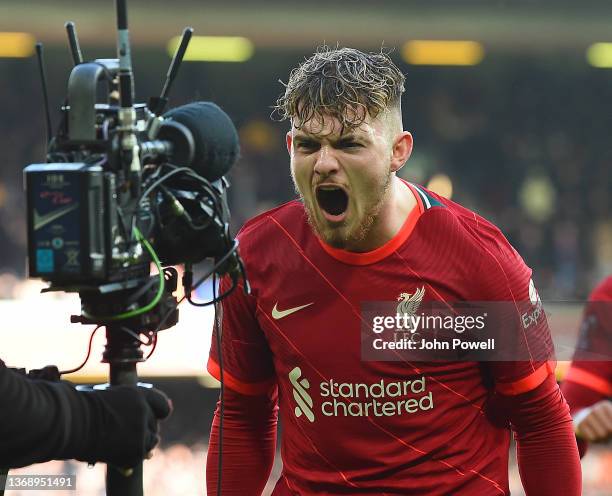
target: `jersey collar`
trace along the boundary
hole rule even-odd
[[[421,197],[417,192],[412,184],[406,181],[402,180],[407,186],[416,199],[416,207],[410,212],[401,228],[394,237],[383,245],[369,252],[353,252],[335,248],[328,245],[317,237],[318,240],[323,249],[332,257],[344,263],[351,265],[368,265],[373,264],[382,260],[390,255],[406,242],[413,230],[419,218],[425,209]]]

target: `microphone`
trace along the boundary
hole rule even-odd
[[[194,172],[211,183],[207,186],[189,174],[179,173],[158,184],[159,178],[152,184],[160,186],[153,200],[155,206],[154,211],[157,218],[155,235],[157,255],[164,263],[169,265],[186,262],[197,263],[207,256],[226,262],[225,256],[230,257],[235,245],[227,242],[229,223],[229,210],[225,195],[227,183],[219,180],[229,171],[239,156],[238,134],[229,116],[213,102],[195,102],[170,110],[165,114],[154,140],[141,143],[140,149],[164,167],[164,161],[173,166],[188,167]],[[231,258],[231,263],[224,265],[224,271],[235,267],[235,258]],[[162,177],[167,173],[164,168],[161,172]],[[148,186],[147,193],[154,186]],[[206,251],[201,250],[206,245]]]
[[[157,138],[161,140],[167,140],[172,144],[175,151],[184,156],[189,154],[182,150],[188,141],[192,141],[194,146],[193,159],[188,163],[179,163],[175,165],[190,166],[196,173],[212,182],[224,176],[237,161],[239,154],[239,145],[238,134],[234,125],[229,116],[218,106],[211,102],[194,102],[171,110],[164,114],[164,121],[161,126]],[[179,137],[176,128],[184,126],[190,132],[192,140]],[[172,153],[173,158],[178,153]]]
[[[143,156],[150,155],[163,157],[172,161],[173,165],[186,166],[191,166],[194,160],[195,149],[195,145],[192,132],[185,126],[177,121],[167,120],[159,128],[156,135],[157,139],[141,143],[140,150]]]

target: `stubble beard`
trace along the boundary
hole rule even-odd
[[[308,223],[315,234],[328,245],[338,249],[346,249],[352,247],[366,239],[378,219],[379,214],[386,199],[391,182],[392,175],[388,173],[370,202],[366,205],[364,213],[361,220],[354,228],[350,229],[346,222],[334,227],[329,226],[324,224],[325,220],[319,221],[317,215],[317,210],[318,206],[314,205],[316,199],[307,200],[299,189],[294,179],[295,192],[299,195],[304,205]]]

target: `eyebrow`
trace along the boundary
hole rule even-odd
[[[327,138],[327,136],[323,136],[311,134],[303,131],[295,132],[294,140],[307,141],[319,141],[323,138]],[[328,139],[333,143],[339,143],[348,141],[359,140],[363,140],[364,138],[359,136],[354,133],[348,133],[342,135],[335,139]]]

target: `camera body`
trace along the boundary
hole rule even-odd
[[[50,140],[46,163],[33,164],[24,168],[24,182],[27,199],[28,277],[40,278],[51,283],[50,289],[69,291],[90,291],[102,286],[147,278],[154,256],[142,246],[145,239],[164,264],[196,263],[207,257],[219,259],[232,250],[233,242],[229,234],[229,211],[226,200],[227,181],[219,173],[228,171],[238,156],[237,133],[228,116],[214,104],[198,102],[170,111],[166,118],[155,114],[144,103],[125,107],[119,100],[121,85],[118,59],[99,59],[93,62],[77,64],[72,70],[58,133]],[[150,106],[159,108],[159,98],[152,98]],[[225,263],[225,270],[235,269],[235,265]],[[216,132],[220,134],[210,139],[209,135]]]
[[[45,279],[60,286],[103,283],[141,275],[148,267],[141,253],[131,253],[119,225],[117,209],[118,203],[117,179],[115,173],[105,170],[104,163],[88,164],[84,162],[33,164],[25,168],[24,175],[27,196],[28,260],[28,276]]]

